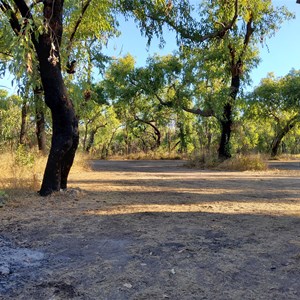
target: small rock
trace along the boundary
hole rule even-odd
[[[123,283],[123,286],[129,289],[133,288],[131,287],[133,286],[129,283],[125,283],[124,285]]]
[[[10,268],[6,265],[2,265],[1,267],[0,265],[0,275],[6,276],[4,275],[9,275],[11,272]]]

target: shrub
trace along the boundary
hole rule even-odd
[[[264,159],[259,155],[238,155],[234,157],[225,161],[218,165],[218,169],[224,170],[235,171],[248,171],[246,170],[253,171],[263,171],[268,169],[268,167]]]
[[[204,153],[200,155],[195,155],[188,160],[186,164],[186,166],[191,168],[208,169],[215,168],[219,163],[219,161],[216,156],[211,155],[211,154]]]

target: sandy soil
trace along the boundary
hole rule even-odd
[[[12,197],[0,211],[0,299],[106,299],[110,300],[127,299],[273,299],[300,299],[300,162],[283,163],[279,166],[273,163],[273,167],[280,169],[264,172],[229,172],[190,170],[178,161],[94,161],[93,170],[70,174],[70,190],[45,198],[39,198],[31,191],[21,197]]]

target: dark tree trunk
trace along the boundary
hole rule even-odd
[[[67,94],[62,75],[61,70],[59,51],[62,33],[62,24],[63,0],[47,0],[42,3],[44,3],[44,16],[50,28],[47,33],[41,34],[35,44],[39,63],[39,67],[45,98],[45,102],[51,111],[53,127],[53,132],[50,151],[46,167],[40,192],[40,196],[46,196],[55,191],[67,188],[67,180],[70,169],[73,163],[79,140],[78,127],[78,122],[73,105]]]
[[[150,123],[148,124],[153,128],[154,132],[154,133],[153,137],[155,141],[155,145],[153,146],[152,146],[151,150],[154,151],[154,150],[159,148],[161,144],[161,134],[158,128],[154,125]]]
[[[28,106],[26,102],[26,101],[22,103],[21,116],[21,125],[19,141],[20,144],[25,144],[26,132],[27,122],[27,118]]]
[[[94,143],[95,135],[97,131],[97,129],[93,129],[90,133],[90,134],[86,148],[86,152],[88,152],[89,153]]]
[[[97,132],[101,127],[105,127],[107,125],[99,125],[97,126],[93,129],[91,131],[88,142],[85,149],[86,149],[86,152],[89,152],[93,145],[94,144],[95,136]],[[87,126],[86,129],[87,131]],[[85,138],[86,140],[86,135]]]
[[[85,127],[84,135],[83,142],[83,149],[86,149],[87,138],[88,134],[88,125],[86,122]]]
[[[161,144],[161,134],[157,126],[155,126],[154,121],[146,121],[137,117],[135,117],[135,120],[146,124],[150,126],[151,126],[154,131],[155,136],[154,141],[155,139],[155,144],[153,148],[150,150],[154,150],[159,148]]]
[[[39,151],[44,154],[46,153],[46,138],[45,125],[45,121],[44,114],[43,110],[36,110],[36,134],[37,138],[38,146]]]
[[[187,146],[186,135],[184,125],[182,122],[179,122],[179,133],[180,143],[180,147],[179,152],[182,154],[186,152],[187,150]]]
[[[231,73],[232,71],[231,83],[230,101],[226,102],[223,108],[223,114],[220,120],[221,130],[221,137],[218,152],[218,156],[220,160],[225,160],[231,157],[231,148],[230,141],[232,129],[233,119],[233,107],[232,103],[235,103],[236,98],[239,91],[240,85],[240,77],[242,73],[242,64],[240,60],[236,63],[232,63],[232,68]],[[233,59],[234,61],[234,56]]]
[[[297,117],[295,117],[288,122],[285,127],[280,130],[275,137],[272,143],[271,148],[271,157],[275,157],[278,155],[279,147],[285,135],[293,128],[294,128],[297,122]]]
[[[46,153],[46,139],[45,124],[44,107],[41,97],[42,99],[42,90],[40,89],[35,89],[34,94],[35,101],[36,121],[36,133],[39,151],[44,154]]]
[[[232,107],[230,103],[226,103],[226,104],[223,109],[223,115],[221,121],[220,119],[221,127],[221,137],[218,151],[218,155],[219,159],[223,160],[227,159],[231,157],[230,140],[231,135],[232,119]]]

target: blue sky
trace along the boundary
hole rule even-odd
[[[273,0],[273,4],[277,6],[286,5],[290,11],[295,12],[296,19],[285,22],[273,38],[267,41],[268,47],[261,47],[261,56],[262,62],[252,73],[253,86],[258,85],[261,79],[265,77],[268,72],[274,72],[276,76],[284,76],[293,68],[300,69],[300,40],[299,36],[300,30],[300,4],[296,4],[296,0]],[[133,21],[120,21],[122,34],[119,38],[109,41],[107,50],[105,48],[105,53],[118,57],[123,56],[130,52],[135,58],[138,65],[143,65],[149,55],[156,53],[163,55],[171,53],[176,49],[175,34],[169,33],[165,38],[167,42],[163,50],[158,47],[159,41],[154,38],[149,48],[146,45],[147,41],[145,37],[141,37],[140,32]],[[10,93],[15,92],[11,87],[12,75],[8,78],[0,79],[0,89],[3,86],[9,88]]]
[[[253,87],[254,86],[258,85],[261,79],[265,77],[270,72],[274,72],[276,76],[284,76],[293,68],[300,69],[300,39],[299,35],[300,31],[300,4],[296,4],[296,0],[272,0],[273,4],[276,6],[281,6],[285,5],[288,9],[296,15],[295,19],[285,22],[275,36],[268,40],[267,41],[267,46],[260,47],[261,64],[252,72]],[[163,49],[158,48],[159,41],[156,39],[153,40],[149,48],[146,47],[147,39],[140,36],[140,32],[133,21],[122,22],[121,21],[121,27],[122,35],[118,38],[110,41],[106,52],[117,57],[130,53],[135,57],[138,65],[143,65],[149,55],[156,53],[163,55],[170,53],[176,49],[175,35],[171,33],[165,38],[167,42]]]

